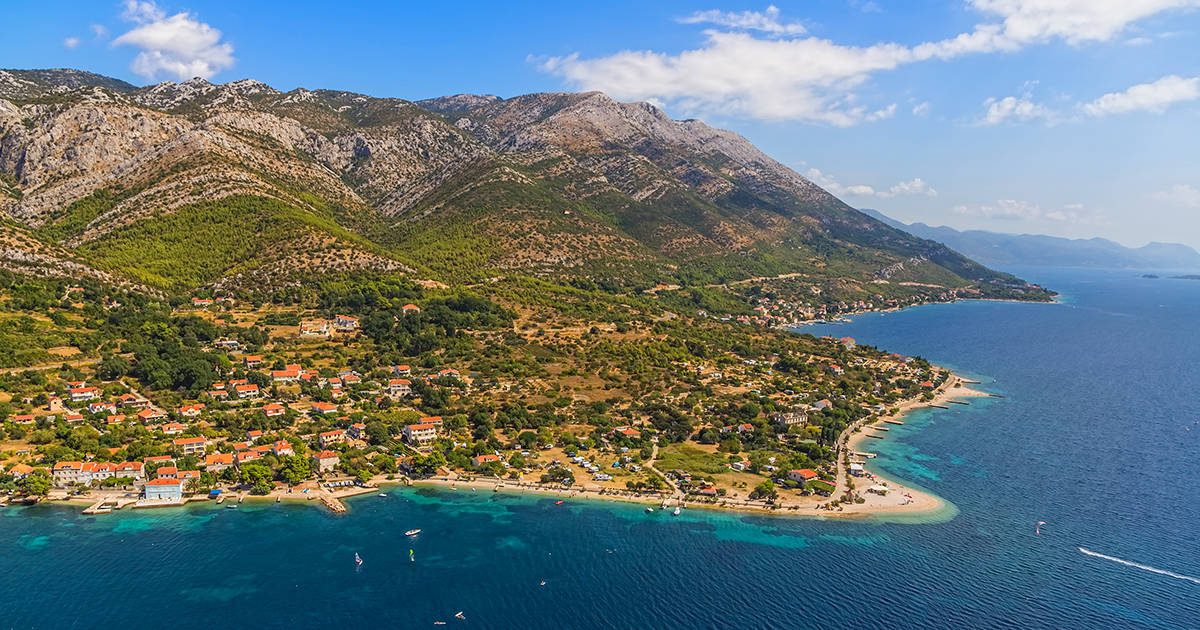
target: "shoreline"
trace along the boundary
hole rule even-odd
[[[279,488],[263,496],[227,491],[226,501],[264,503],[316,503],[334,514],[347,512],[343,499],[383,492],[387,486],[399,485],[414,489],[431,488],[446,492],[465,490],[523,495],[527,494],[604,503],[625,503],[667,510],[677,506],[689,509],[701,509],[753,515],[830,520],[873,520],[915,523],[941,522],[952,518],[958,511],[951,503],[932,493],[877,469],[865,460],[866,475],[851,478],[844,462],[863,460],[852,455],[864,448],[870,429],[889,421],[898,421],[917,409],[927,408],[961,398],[982,397],[989,394],[970,388],[966,380],[953,373],[936,391],[932,400],[911,399],[897,405],[895,414],[873,416],[846,428],[838,439],[836,489],[830,497],[804,497],[788,495],[772,504],[744,499],[688,500],[671,493],[653,494],[589,487],[586,483],[564,488],[510,479],[447,476],[421,479],[402,477],[373,479],[368,486],[353,486],[333,491],[311,486],[309,493]],[[38,504],[86,507],[102,499],[103,495],[43,499]],[[152,508],[185,508],[191,503],[216,504],[211,500],[194,498],[178,504],[135,507],[135,511]],[[862,503],[848,502],[849,480],[854,480],[854,492],[866,500]],[[866,488],[876,484],[887,486],[886,496],[866,492]],[[836,509],[822,509],[836,499],[845,501]]]

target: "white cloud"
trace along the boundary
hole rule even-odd
[[[970,0],[970,4],[982,13],[992,15],[1001,19],[1003,38],[1021,44],[1061,39],[1073,44],[1109,40],[1120,34],[1131,24],[1167,10],[1191,8],[1200,6],[1200,0]]]
[[[914,116],[925,117],[931,112],[931,105],[927,100],[914,106],[911,111]]]
[[[972,205],[960,205],[952,208],[952,212],[959,215],[993,220],[1010,221],[1040,221],[1077,224],[1093,222],[1081,204],[1069,204],[1057,209],[1046,210],[1036,203],[1011,199],[1002,199],[990,204]]]
[[[736,30],[753,30],[779,36],[786,35],[800,35],[807,31],[802,24],[794,22],[789,23],[779,22],[780,10],[771,4],[762,12],[753,11],[733,12],[725,12],[718,10],[710,10],[698,11],[677,21],[687,24],[710,24]]]
[[[208,78],[234,65],[233,45],[221,41],[222,35],[220,31],[194,18],[190,13],[182,12],[169,17],[152,2],[130,0],[125,4],[124,18],[139,25],[115,39],[112,45],[130,45],[140,49],[131,66],[134,72],[149,79],[154,79],[162,74],[169,74],[181,79],[196,77]]]
[[[844,127],[879,119],[879,109],[858,105],[855,90],[877,73],[893,70],[903,65],[936,59],[945,60],[968,54],[1018,50],[1027,45],[1062,39],[1072,44],[1111,40],[1132,23],[1164,11],[1200,5],[1200,0],[969,0],[970,5],[988,19],[970,31],[950,38],[908,46],[891,42],[854,47],[815,37],[803,37],[800,25],[781,23],[777,9],[737,13],[704,11],[685,18],[685,22],[713,24],[721,28],[705,30],[705,41],[700,47],[673,54],[647,50],[629,50],[595,58],[584,58],[577,54],[541,59],[540,68],[578,89],[599,90],[621,100],[645,100],[677,108],[686,114],[711,113],[767,120],[798,120]]]
[[[1054,117],[1053,112],[1044,106],[1034,102],[1028,94],[1020,97],[1010,96],[998,99],[990,98],[983,103],[987,109],[981,124],[990,126],[1012,121],[1023,122],[1038,120],[1053,121]]]
[[[103,39],[108,37],[108,31],[107,27],[101,24],[94,23],[89,26],[94,36],[98,39]]]
[[[62,44],[68,49],[74,49],[79,45],[80,41],[78,37],[71,36],[64,39]]]
[[[1091,102],[1083,105],[1083,111],[1089,115],[1097,117],[1141,111],[1160,113],[1166,110],[1172,104],[1200,99],[1200,77],[1185,78],[1175,75],[1169,75],[1150,83],[1134,85],[1124,91],[1105,94]]]
[[[835,196],[891,198],[901,196],[921,196],[936,197],[938,193],[921,178],[916,178],[898,183],[886,189],[878,190],[871,186],[863,184],[847,185],[840,184],[836,178],[815,168],[810,168],[803,174],[809,179]]]
[[[1188,208],[1200,208],[1200,190],[1193,186],[1186,184],[1178,184],[1164,191],[1155,192],[1151,195],[1153,199],[1173,205]]]

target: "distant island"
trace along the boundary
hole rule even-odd
[[[1103,238],[1075,239],[1029,234],[1009,234],[978,230],[961,231],[945,226],[933,227],[923,223],[906,224],[891,218],[876,210],[862,209],[861,211],[885,223],[914,235],[941,243],[971,258],[988,265],[1022,265],[1056,267],[1085,267],[1115,269],[1162,269],[1167,270],[1200,269],[1200,252],[1186,245],[1166,243],[1151,243],[1138,248],[1131,248]]]

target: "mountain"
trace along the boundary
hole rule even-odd
[[[977,230],[960,231],[946,226],[934,227],[921,223],[905,224],[890,218],[875,210],[863,209],[864,213],[916,236],[940,242],[969,257],[988,265],[1029,265],[1033,266],[1150,269],[1200,269],[1200,253],[1186,245],[1154,242],[1138,248],[1131,248],[1103,238],[1075,239],[1029,234],[1008,234]]]
[[[255,290],[298,285],[315,273],[369,271],[404,274],[449,282],[476,282],[511,273],[634,291],[664,284],[698,286],[756,278],[803,276],[817,294],[824,288],[848,298],[892,293],[946,295],[965,290],[973,294],[1045,297],[1044,290],[985,267],[934,241],[920,239],[868,217],[755,148],[741,136],[692,120],[673,120],[648,103],[619,103],[601,93],[534,94],[509,98],[460,95],[415,102],[337,91],[297,89],[284,93],[252,79],[216,85],[200,79],[142,87],[78,70],[1,70],[0,75],[0,209],[14,229],[107,273],[160,290]]]

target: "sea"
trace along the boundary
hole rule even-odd
[[[336,515],[309,505],[262,503],[227,509],[212,505],[85,516],[76,509],[50,505],[0,510],[0,628],[274,628],[279,627],[468,628],[1200,628],[1200,281],[1148,278],[1129,271],[1018,269],[1012,271],[1062,292],[1058,304],[964,302],[857,316],[850,323],[809,326],[803,332],[842,336],[951,367],[997,397],[970,400],[969,406],[917,411],[876,445],[870,469],[932,491],[952,504],[937,515],[857,522],[743,515],[688,508],[680,517],[627,504],[485,492],[397,489],[349,500],[349,513]]]

